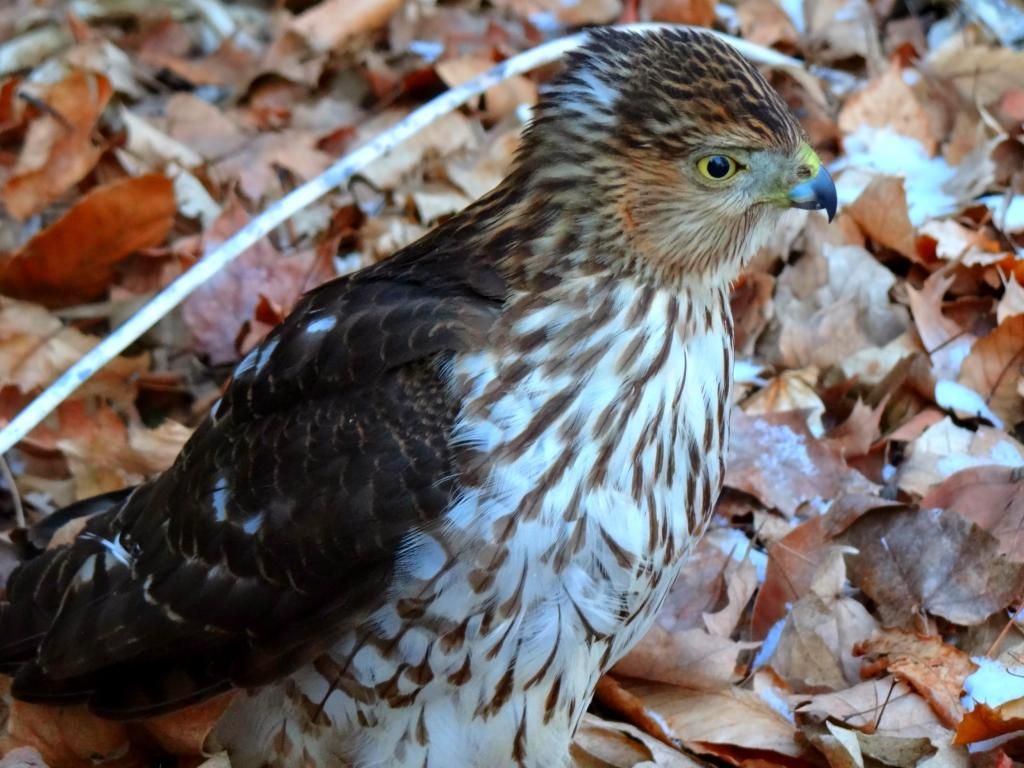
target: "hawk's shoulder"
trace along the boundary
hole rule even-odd
[[[167,711],[236,685],[259,685],[293,670],[336,631],[340,622],[355,622],[376,604],[389,580],[395,549],[407,531],[438,519],[458,489],[448,440],[458,408],[439,372],[447,355],[482,347],[501,308],[506,286],[494,266],[455,252],[443,228],[385,262],[325,284],[304,297],[293,313],[239,364],[228,390],[167,472],[93,517],[73,545],[51,550],[25,565],[10,580],[7,603],[0,607],[0,662],[17,669],[13,692],[21,698],[40,701],[87,698],[95,711],[111,716],[132,717]]]

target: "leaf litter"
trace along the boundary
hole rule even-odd
[[[1019,4],[971,0],[972,15],[930,5],[924,14],[886,0],[742,0],[717,4],[692,0],[320,1],[264,3],[184,2],[14,0],[0,8],[0,327],[0,421],[5,421],[145,300],[275,199],[443,90],[532,45],[584,25],[637,20],[708,24],[805,60],[812,70],[767,69],[835,175],[841,206],[834,224],[798,213],[774,234],[733,289],[740,364],[726,487],[707,538],[697,545],[649,635],[610,672],[578,733],[573,754],[577,766],[961,766],[1024,761],[1024,290],[1024,52],[1005,43],[1010,22],[1024,23]],[[14,492],[32,523],[73,500],[132,485],[167,466],[220,391],[234,363],[283,317],[303,291],[333,276],[374,263],[486,192],[503,176],[546,74],[512,77],[417,136],[258,243],[82,388],[6,457],[18,486],[0,491],[0,574],[13,565]],[[128,729],[79,712],[13,704],[5,694],[4,766],[145,765],[158,751],[207,768],[230,768],[227,755],[203,756],[203,740],[225,703],[218,700]],[[986,26],[997,5],[1006,25]]]

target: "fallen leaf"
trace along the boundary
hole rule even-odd
[[[844,477],[849,471],[835,450],[813,437],[807,429],[805,416],[801,412],[775,413],[758,416],[750,416],[735,410],[732,416],[732,437],[730,443],[725,482],[727,486],[755,496],[765,504],[791,516],[804,504],[822,504],[823,500],[833,498],[842,486]]]
[[[928,493],[931,488],[958,472],[968,468],[989,465],[1012,467],[1024,467],[1024,446],[1001,430],[985,426],[973,431],[956,426],[948,416],[930,426],[917,438],[907,445],[904,463],[900,465],[896,479],[899,487],[905,491],[921,495]]]
[[[994,536],[997,542],[999,552],[1018,562],[1024,561],[1024,469],[993,466],[982,466],[966,469],[953,475],[930,491],[921,501],[922,507],[935,507],[958,513]]]
[[[894,250],[912,261],[917,258],[914,228],[910,222],[903,180],[897,177],[887,176],[876,176],[852,204],[845,209],[869,237],[876,242]]]
[[[815,390],[820,370],[813,365],[806,368],[787,370],[769,380],[765,386],[742,403],[742,410],[749,415],[759,415],[792,411],[801,411],[806,413],[806,425],[813,437],[820,437],[825,433],[821,418],[825,411],[825,406]]]
[[[560,0],[495,0],[495,6],[508,10],[523,19],[548,17],[560,24],[569,27],[585,25],[610,23],[619,17],[623,10],[622,0],[581,0],[567,3]]]
[[[95,188],[80,198],[68,212],[25,244],[21,249],[0,261],[0,290],[13,297],[31,300],[50,306],[65,306],[95,299],[109,287],[117,264],[133,252],[162,244],[171,227],[177,206],[172,182],[160,173],[145,176],[124,178]]]
[[[742,0],[736,9],[741,32],[744,39],[768,47],[778,47],[786,50],[794,48],[799,43],[799,36],[788,14],[773,0]]]
[[[797,743],[795,726],[766,702],[755,692],[734,687],[711,691],[691,690],[668,685],[635,684],[627,683],[625,688],[642,702],[646,708],[660,717],[674,737],[685,742],[690,749],[701,753],[704,745],[724,745],[753,750],[760,750],[792,757],[799,757],[804,751]]]
[[[1024,288],[1017,280],[1015,274],[1011,274],[1005,284],[1004,289],[1004,293],[998,304],[997,311],[997,322],[1001,324],[1010,317],[1020,314],[1024,314]]]
[[[974,709],[964,715],[963,719],[957,726],[954,744],[964,745],[996,738],[1002,735],[1024,730],[1024,699],[1017,699],[997,707],[990,707],[984,704],[976,704]]]
[[[797,694],[792,697],[798,704],[797,714],[802,717],[811,717],[821,720],[828,718],[865,732],[901,736],[908,738],[948,738],[948,733],[925,700],[906,684],[890,676],[859,683],[843,690],[810,696]]]
[[[787,616],[773,654],[767,659],[772,668],[794,690],[829,688],[843,688],[858,679],[858,666],[853,653],[856,643],[870,636],[878,627],[877,622],[859,602],[842,594],[846,583],[846,569],[841,551],[833,548],[825,553],[808,590],[793,606]]]
[[[979,624],[1020,596],[1024,583],[1024,565],[1011,562],[999,554],[999,546],[994,536],[955,513],[936,509],[877,509],[862,516],[839,537],[839,541],[858,550],[858,554],[849,558],[850,580],[877,604],[878,616],[887,627],[911,626],[916,613],[923,611],[962,626]]]
[[[48,385],[99,342],[98,338],[64,325],[60,320],[39,306],[0,297],[0,379],[6,387],[16,387],[22,394],[31,394]],[[87,380],[78,391],[78,397],[99,396],[121,404],[130,404],[136,396],[135,378],[149,370],[149,356],[145,354],[130,358],[118,356]]]
[[[204,745],[208,736],[233,699],[236,692],[232,691],[214,697],[202,702],[168,714],[142,720],[137,723],[162,749],[175,755],[190,756],[198,756],[204,754]]]
[[[820,253],[807,253],[797,264],[787,267],[779,278],[775,301],[775,312],[781,324],[779,344],[784,364],[793,369],[815,364],[821,369],[843,362],[859,351],[884,345],[900,336],[910,325],[906,309],[893,303],[888,293],[896,281],[894,275],[875,260],[869,252],[858,246],[836,246],[825,244]]]
[[[299,14],[291,21],[289,28],[303,37],[315,50],[332,51],[354,37],[372,32],[386,25],[389,18],[401,6],[401,0],[324,0]]]
[[[942,722],[950,728],[955,728],[965,714],[959,699],[965,679],[978,667],[966,653],[944,642],[941,637],[924,635],[892,629],[880,631],[856,646],[855,653],[866,658],[868,664],[863,671],[865,678],[885,670],[908,684],[925,699]]]
[[[838,124],[844,134],[849,134],[864,126],[879,128],[888,128],[897,133],[915,139],[921,143],[928,155],[934,155],[937,148],[937,140],[933,133],[929,117],[913,90],[904,80],[901,68],[897,62],[893,62],[887,71],[879,77],[873,79],[866,87],[849,98],[839,113]]]
[[[92,139],[93,131],[112,94],[111,82],[103,75],[74,71],[63,80],[54,84],[37,96],[51,111],[40,114],[32,120],[13,171],[0,190],[0,199],[13,216],[22,220],[41,211],[55,201],[93,169],[102,153],[102,148],[95,145]]]
[[[959,381],[983,396],[985,401],[994,413],[1010,425],[1024,420],[1024,400],[1017,391],[1024,369],[1024,315],[1016,315],[1008,318],[990,333],[977,339],[961,365]]]
[[[313,252],[287,257],[278,254],[265,237],[248,249],[217,274],[193,292],[183,304],[183,319],[193,337],[195,350],[209,359],[213,365],[236,361],[241,354],[235,343],[244,324],[253,320],[262,295],[284,310],[290,310],[303,292],[315,286],[328,277],[323,261]],[[205,236],[207,248],[214,248],[247,223],[250,218],[236,198],[230,202],[222,215]],[[249,346],[258,339],[249,338]]]
[[[715,9],[713,0],[642,0],[641,19],[657,22],[702,26],[706,27],[711,26],[715,19]]]
[[[957,261],[968,266],[993,264],[1006,257],[998,242],[988,238],[983,231],[970,229],[951,219],[929,220],[919,230],[919,235],[931,242],[936,258],[948,261]]]
[[[1016,51],[1009,48],[974,45],[963,46],[955,37],[950,43],[932,52],[926,60],[930,72],[953,83],[962,96],[970,103],[985,106],[992,104],[1010,90],[1020,87],[1020,83],[1024,81],[1024,52]]]
[[[942,303],[946,292],[953,283],[954,276],[936,272],[927,279],[919,291],[907,285],[908,298],[913,319],[925,349],[931,358],[935,376],[940,379],[956,380],[963,360],[969,352],[975,338],[942,312]]]
[[[737,681],[740,676],[737,671],[738,657],[744,651],[757,647],[758,643],[734,641],[710,634],[704,629],[688,629],[670,632],[655,624],[638,644],[614,666],[613,671],[616,675],[700,689],[717,689]]]
[[[605,720],[587,712],[584,717],[574,739],[572,753],[574,768],[699,768],[703,764],[653,738],[630,724]]]
[[[138,753],[131,750],[126,723],[102,719],[90,714],[83,705],[56,707],[13,701],[9,714],[8,727],[8,740],[12,746],[29,746],[38,751],[47,765],[57,768],[93,768],[97,761],[112,768],[142,768],[145,764]]]

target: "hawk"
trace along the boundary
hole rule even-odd
[[[78,539],[27,562],[12,576],[0,616],[0,661],[13,675],[13,696],[31,702],[83,701],[102,718],[143,719],[237,690],[207,747],[228,750],[234,768],[274,766],[546,767],[568,765],[570,742],[600,676],[644,634],[707,519],[722,483],[733,352],[727,287],[787,207],[836,210],[835,187],[785,105],[754,67],[713,34],[690,30],[641,32],[595,30],[542,95],[509,176],[484,198],[391,258],[313,290],[272,334],[239,363],[229,387],[169,470],[152,481],[90,506],[92,515]]]

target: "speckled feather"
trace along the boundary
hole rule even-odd
[[[749,197],[748,189],[715,190],[692,180],[694,153],[734,146],[761,153],[785,173],[802,139],[799,127],[756,70],[716,37],[687,30],[644,35],[599,30],[546,90],[510,176],[487,197],[385,262],[318,288],[240,365],[226,394],[166,474],[102,505],[73,545],[48,551],[14,573],[0,615],[0,663],[15,674],[14,695],[39,703],[82,700],[103,717],[132,718],[170,711],[232,688],[242,688],[207,745],[229,750],[234,768],[270,766],[557,766],[567,764],[569,744],[598,679],[647,629],[692,544],[702,532],[721,485],[732,360],[728,283],[782,211]]]

